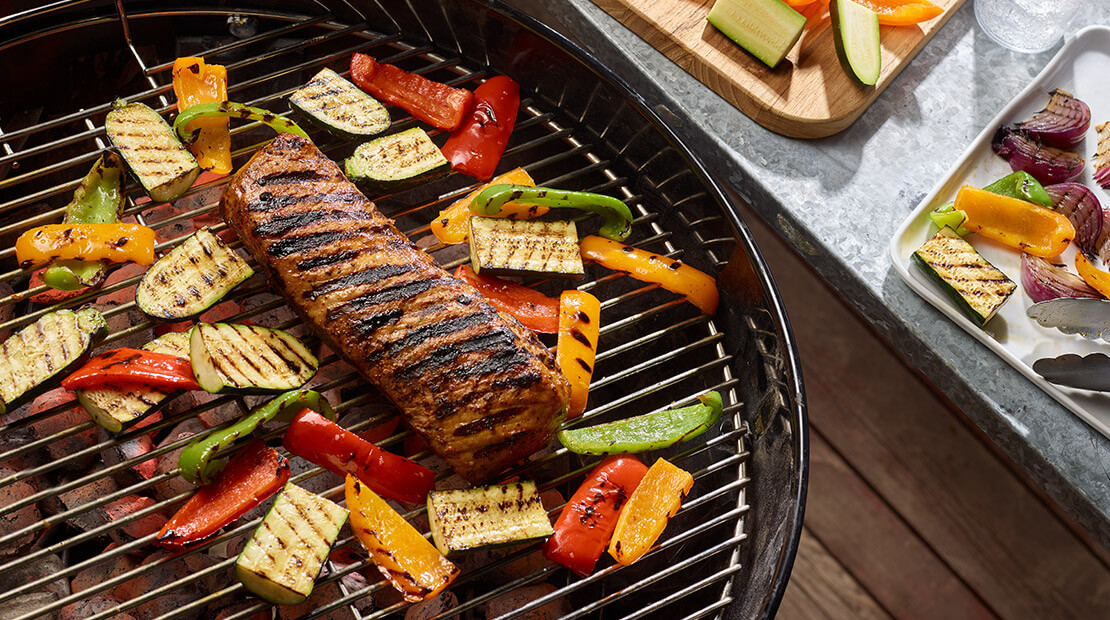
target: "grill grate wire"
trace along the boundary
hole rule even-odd
[[[739,570],[738,547],[745,537],[746,434],[723,333],[715,319],[691,313],[684,301],[618,274],[607,274],[577,286],[595,292],[603,301],[603,326],[597,366],[609,371],[594,378],[590,410],[572,424],[608,419],[607,414],[663,409],[671,399],[683,405],[709,387],[725,392],[727,429],[667,458],[695,465],[696,484],[675,521],[691,520],[697,527],[671,527],[645,559],[680,558],[652,574],[623,577],[638,567],[609,566],[584,579],[569,577],[563,569],[549,565],[492,587],[481,578],[536,551],[535,544],[463,573],[454,586],[461,605],[442,616],[472,617],[484,602],[523,585],[553,579],[563,585],[504,617],[513,618],[580,591],[594,592],[566,618],[633,612],[627,618],[680,612],[673,604],[712,587],[712,602],[687,617],[717,616],[732,599],[731,578]],[[473,88],[486,74],[461,58],[443,56],[430,46],[410,45],[399,36],[372,32],[364,22],[345,27],[327,14],[303,17],[258,14],[279,24],[267,31],[196,54],[217,62],[222,54],[303,34],[303,39],[251,58],[227,63],[229,71],[252,76],[230,82],[231,96],[296,74],[306,77],[325,66],[335,66],[357,49],[392,62],[420,63],[407,69],[420,73],[450,72],[449,82]],[[634,244],[677,258],[683,255],[657,217],[607,159],[594,153],[611,138],[608,126],[594,136],[576,130],[571,119],[559,120],[561,103],[527,98],[506,159],[517,159],[540,183],[616,193],[632,206],[636,216]],[[10,214],[47,201],[62,205],[104,145],[103,120],[108,104],[0,134],[4,147],[0,165],[50,158],[59,148],[87,145],[87,153],[0,178],[0,196],[36,187],[34,181],[64,176],[71,179],[26,192],[0,205],[9,222],[0,228],[0,236],[61,219],[63,206],[16,220]],[[0,508],[1,516],[122,472],[188,444],[195,435],[66,481],[49,482],[50,476],[130,440],[166,431],[202,413],[232,404],[245,414],[251,404],[243,397],[223,396],[139,429],[126,430],[63,458],[23,469],[0,479],[0,490],[21,481],[39,481],[42,490]],[[407,193],[373,197],[387,215],[407,224],[403,230],[450,269],[467,260],[430,237],[426,220],[477,185],[468,183],[407,204]],[[149,514],[171,514],[191,493],[185,492],[86,532],[62,532],[63,539],[0,561],[0,573],[21,568],[52,554],[78,555],[81,547]],[[215,213],[224,178],[196,186],[177,202],[203,197],[202,205],[159,219],[150,204],[138,201],[141,191],[131,182],[125,214],[162,232]],[[140,494],[177,475],[176,468],[40,520],[0,537],[0,550],[31,534],[47,540],[68,521],[128,495]],[[366,613],[355,604],[387,586],[380,582],[351,591],[341,577],[368,567],[364,560],[340,569],[330,561],[316,588],[337,582],[340,595],[303,617],[324,617],[345,607],[353,618],[381,618],[405,610],[402,602]],[[578,461],[561,448],[529,462],[516,473],[535,475],[542,490],[557,489],[567,498],[596,461]],[[169,61],[147,65],[131,37],[131,22],[161,14],[129,14],[121,0],[115,1],[126,44],[151,88],[124,98],[167,111]],[[41,286],[2,297],[0,306],[25,309],[0,325],[0,331],[17,330],[56,308],[79,306],[135,286],[141,273],[55,306],[29,310],[26,299],[47,289]],[[73,563],[60,571],[0,593],[0,605],[43,586],[131,552],[150,551],[150,535]],[[680,202],[707,198],[694,194],[670,204],[716,266],[723,266],[735,239],[714,234],[722,226],[719,215],[688,220]],[[234,554],[184,578],[165,584],[92,617],[105,618],[216,576],[229,576]],[[156,571],[182,555],[145,564],[23,616],[38,617]],[[358,433],[395,414],[375,393],[363,391],[335,407],[342,414],[362,408],[381,411],[347,426]],[[89,421],[1,452],[0,465],[96,427]],[[201,594],[162,618],[196,616],[213,602],[243,595],[243,587],[229,578],[230,586]],[[183,555],[196,555],[251,535],[261,518],[240,522]],[[0,440],[79,406],[74,402],[18,419],[4,418]],[[346,366],[341,376],[318,377],[312,387],[324,391],[357,390],[362,379]],[[263,276],[255,276],[225,299],[240,303],[266,294]],[[662,581],[681,581],[683,585],[636,608],[629,600]],[[109,336],[104,346],[148,333],[154,324],[141,318]],[[221,320],[236,322],[278,311],[285,303],[275,298]],[[723,555],[722,567],[690,583],[675,576]],[[294,89],[286,88],[248,101],[252,104],[283,111],[278,103]],[[347,146],[318,131],[309,131],[324,152],[334,156]],[[267,73],[266,61],[305,53],[305,60]],[[251,139],[259,124],[249,123],[231,130],[237,146]],[[684,553],[690,542],[723,527],[726,534]],[[233,151],[237,167],[264,142],[254,142]],[[134,314],[133,300],[105,310],[105,317]],[[19,282],[29,274],[16,268],[0,275],[0,282]],[[329,474],[315,467],[292,477],[298,483]],[[227,618],[244,618],[271,607],[260,602]],[[34,144],[37,137],[77,127],[75,134]],[[163,253],[191,234],[190,230],[158,243]],[[709,489],[705,481],[725,471],[732,482]],[[359,549],[347,529],[334,549]],[[378,445],[396,446],[412,433],[401,430]],[[415,123],[394,111],[393,132]],[[660,194],[689,169],[657,182]],[[635,147],[636,133],[615,151],[620,155]],[[334,486],[322,494],[342,501],[342,486]],[[340,45],[340,50],[314,55],[309,48]],[[321,366],[344,366],[334,355],[321,359]],[[193,11],[188,15],[226,16],[219,11]],[[299,322],[290,320],[273,325],[296,330]],[[650,383],[636,380],[653,373],[664,375]],[[4,248],[0,260],[12,261],[13,249]],[[270,440],[280,436],[281,428],[262,435]],[[591,113],[592,97],[578,120]],[[759,336],[756,321],[745,325]],[[405,515],[419,519],[423,509]]]

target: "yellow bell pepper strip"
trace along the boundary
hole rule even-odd
[[[638,280],[657,284],[666,290],[684,296],[705,314],[714,315],[720,300],[715,278],[687,264],[649,252],[596,236],[591,235],[584,238],[581,243],[582,257],[612,270],[626,273]]]
[[[573,191],[542,187],[531,187],[510,185],[492,185],[484,189],[473,199],[470,208],[472,214],[492,217],[497,215],[506,203],[513,202],[557,208],[576,208],[603,216],[604,223],[599,230],[600,236],[617,241],[624,241],[631,234],[632,214],[627,205],[619,199],[607,195],[587,192]]]
[[[1051,258],[1063,252],[1075,235],[1075,229],[1067,217],[1057,212],[1027,201],[994,193],[965,184],[959,191],[954,202],[954,208],[965,212],[967,216],[964,226],[975,233],[1042,258]]]
[[[592,377],[598,341],[600,321],[600,303],[596,297],[588,293],[571,289],[560,295],[558,339],[557,338],[556,362],[569,382],[571,389],[568,419],[580,416],[586,409],[590,383]]]
[[[1106,297],[1110,297],[1110,273],[1096,267],[1084,256],[1082,252],[1076,252],[1075,263],[1077,272],[1084,281],[1099,293]]]
[[[198,119],[203,119],[213,117],[232,117],[261,122],[279,133],[291,133],[305,138],[310,139],[307,133],[291,119],[264,109],[230,101],[195,104],[189,107],[178,115],[173,125],[173,129],[180,140],[188,145],[194,142],[199,131],[189,131],[185,129]]]
[[[716,424],[723,412],[723,400],[718,392],[712,391],[698,396],[699,404],[680,408],[673,408],[589,427],[563,430],[558,433],[557,437],[561,444],[572,452],[579,454],[602,455],[620,453],[634,453],[662,449],[698,436]]]
[[[459,569],[440,553],[438,549],[425,538],[384,500],[353,476],[346,475],[345,495],[353,532],[388,582],[401,593],[407,602],[416,602],[433,598],[446,588],[460,573]]]
[[[223,65],[209,65],[200,57],[182,57],[176,59],[172,70],[174,91],[177,98],[178,111],[183,112],[191,106],[203,103],[221,102],[227,100],[227,71]],[[231,172],[232,166],[229,125],[230,119],[225,117],[197,119],[184,128],[189,132],[199,132],[198,138],[188,147],[202,168],[218,174],[227,174]]]
[[[152,229],[136,224],[110,223],[106,224],[51,224],[30,229],[18,237],[15,245],[17,260],[21,268],[35,267],[56,260],[103,261],[111,263],[133,262],[146,266],[154,262],[155,233]]]
[[[661,458],[650,468],[620,513],[608,551],[617,562],[623,565],[632,564],[646,553],[661,535],[671,517],[675,515],[681,506],[682,499],[692,488],[694,480],[691,474]]]
[[[505,184],[514,184],[523,186],[534,187],[536,183],[523,168],[516,168],[496,177],[455,202],[441,212],[430,224],[431,231],[440,242],[447,244],[456,244],[466,242],[469,230],[470,206],[476,196],[492,185]],[[515,219],[531,219],[544,214],[550,209],[545,206],[520,204],[511,202],[502,206],[500,213],[489,217],[509,217]]]

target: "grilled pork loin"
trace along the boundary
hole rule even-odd
[[[286,300],[331,348],[351,362],[399,408],[415,432],[460,475],[474,482],[488,478],[548,444],[568,405],[569,387],[550,354],[534,334],[510,316],[498,313],[473,287],[449,275],[429,255],[416,247],[345,178],[341,170],[307,139],[282,133],[235,174],[223,196],[220,210]]]

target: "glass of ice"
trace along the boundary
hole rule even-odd
[[[1001,45],[1015,51],[1026,53],[1038,53],[1052,48],[1060,39],[1080,6],[1080,0],[974,0],[974,9],[978,23],[989,37]]]

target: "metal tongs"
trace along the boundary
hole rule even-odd
[[[1027,315],[1042,326],[1053,328],[1068,334],[1077,334],[1090,340],[1110,341],[1110,300],[1083,298],[1061,298],[1035,303],[1027,309]],[[1082,389],[1098,391],[1110,391],[1110,356],[1102,353],[1092,353],[1085,356],[1066,354],[1051,358],[1038,359],[1032,366],[1033,370],[1052,383]]]

